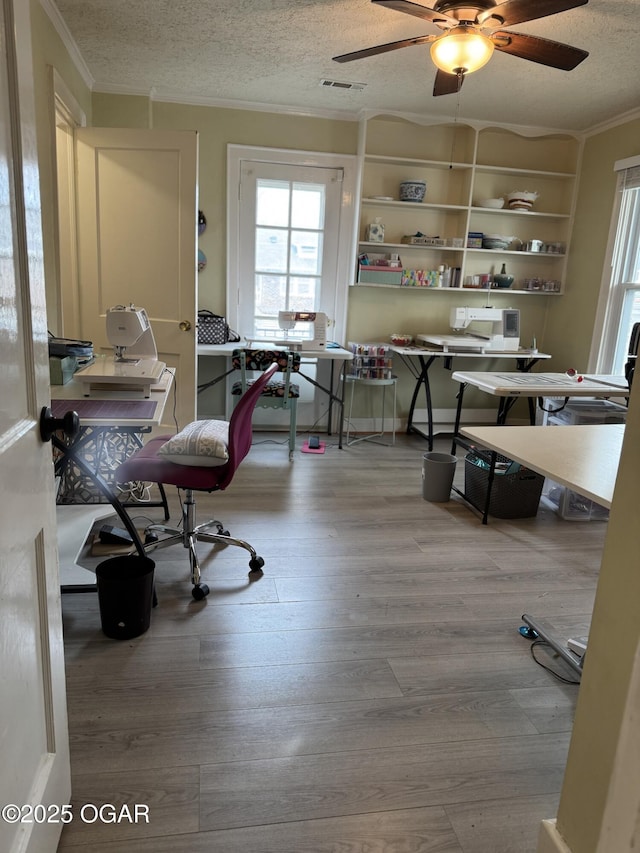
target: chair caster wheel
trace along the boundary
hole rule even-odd
[[[195,601],[199,601],[203,600],[208,595],[210,591],[208,585],[204,584],[198,584],[193,587],[192,591],[192,595]]]
[[[264,565],[264,559],[259,556],[250,560],[249,565],[250,569],[249,576],[254,578],[255,580],[263,575],[262,568]]]

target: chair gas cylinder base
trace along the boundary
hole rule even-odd
[[[213,519],[196,524],[196,503],[192,489],[186,489],[182,507],[182,527],[176,528],[161,523],[148,526],[147,531],[166,535],[145,545],[145,552],[150,552],[180,543],[188,550],[191,575],[192,593],[195,600],[203,600],[210,591],[208,585],[201,580],[201,569],[196,546],[198,541],[213,544],[234,545],[242,548],[250,553],[249,576],[251,580],[258,580],[263,573],[264,560],[248,542],[231,536],[220,521]]]
[[[147,530],[161,535],[159,539],[144,543],[145,553],[179,544],[188,550],[193,598],[199,602],[209,594],[209,586],[202,581],[200,563],[196,548],[197,542],[238,546],[249,553],[249,578],[254,581],[263,575],[264,559],[244,540],[232,537],[221,522],[215,519],[197,524],[195,492],[217,492],[225,490],[231,483],[236,470],[251,448],[252,438],[252,417],[258,398],[278,367],[274,364],[264,371],[240,398],[228,423],[222,421],[198,422],[189,425],[177,436],[161,436],[151,440],[129,458],[116,471],[117,482],[146,482],[175,486],[186,494],[182,503],[182,527],[174,527],[163,524],[151,524]],[[212,458],[213,435],[226,434],[223,444],[223,456],[216,465]],[[169,460],[166,447],[170,442],[177,445]],[[180,464],[170,460],[181,458]],[[219,447],[220,439],[216,438]]]
[[[393,393],[393,406],[391,416],[391,444],[395,445],[396,419],[396,409],[397,377],[393,376],[382,378],[368,378],[356,376],[346,375],[345,379],[351,386],[349,411],[347,419],[346,440],[347,447],[363,441],[372,441],[376,439],[383,439],[385,435],[386,407],[386,390],[391,385]],[[374,389],[381,389],[380,431],[376,431],[376,419],[374,419],[374,432],[354,438],[350,437],[352,429],[352,414],[354,398],[355,385],[370,387]]]

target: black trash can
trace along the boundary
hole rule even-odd
[[[149,629],[153,599],[155,563],[151,559],[137,555],[128,555],[111,558],[99,564],[96,569],[97,588],[102,629],[106,636],[116,639],[129,639],[139,636]]]

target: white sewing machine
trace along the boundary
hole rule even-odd
[[[450,317],[450,325],[455,335],[420,335],[420,339],[431,343],[435,343],[447,349],[466,349],[484,352],[499,351],[518,351],[520,343],[520,314],[518,309],[505,309],[474,307],[451,308]]]
[[[107,310],[106,319],[106,330],[109,343],[114,349],[114,356],[99,356],[88,366],[76,372],[74,376],[83,386],[83,396],[90,396],[91,388],[108,386],[111,391],[116,387],[127,391],[142,390],[145,397],[149,397],[151,385],[157,384],[167,364],[157,359],[157,349],[151,326],[145,310],[131,305],[127,306],[119,305]]]
[[[297,344],[303,346],[305,350],[326,350],[328,319],[326,314],[322,312],[278,311],[278,326],[285,332],[286,340],[278,343],[290,346]],[[288,332],[296,328],[300,322],[306,324],[306,335],[288,339]]]

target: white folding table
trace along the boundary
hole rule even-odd
[[[579,380],[570,377],[565,373],[507,373],[497,372],[455,371],[451,378],[460,384],[458,399],[454,435],[453,452],[455,452],[455,437],[459,432],[464,392],[468,384],[488,394],[499,398],[497,424],[504,424],[509,411],[518,398],[524,397],[530,401],[530,418],[532,414],[532,401],[537,398],[542,408],[542,398],[558,398],[562,401],[559,406],[551,411],[560,411],[569,399],[575,397],[598,398],[619,398],[628,396],[628,389],[618,377],[592,375],[583,377]]]
[[[440,360],[445,370],[452,370],[453,358],[476,359],[497,359],[501,361],[508,359],[514,361],[519,372],[527,373],[541,360],[551,359],[551,355],[526,348],[510,351],[493,351],[475,342],[465,344],[463,336],[435,336],[423,334],[416,336],[420,344],[405,346],[391,345],[390,349],[399,356],[416,381],[410,405],[407,424],[407,434],[416,433],[428,439],[428,449],[433,450],[434,431],[432,401],[429,377],[430,369],[436,360]],[[420,424],[413,419],[419,393],[423,386],[426,395],[427,425]],[[437,347],[434,343],[436,339],[447,343]]]

